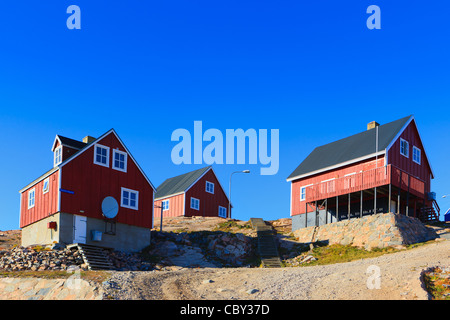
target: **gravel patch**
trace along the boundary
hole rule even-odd
[[[442,240],[413,249],[368,259],[330,265],[289,268],[202,268],[196,269],[184,268],[172,271],[113,272],[111,278],[103,284],[104,298],[123,300],[158,300],[162,299],[175,300],[185,299],[198,300],[254,300],[291,300],[314,299],[324,300],[357,299],[369,300],[376,299],[410,300],[415,299],[430,299],[424,288],[421,278],[422,271],[435,266],[450,267],[450,241]]]

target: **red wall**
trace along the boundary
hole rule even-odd
[[[220,206],[227,208],[227,212],[228,216],[228,205],[229,203],[225,193],[220,186],[219,182],[212,170],[210,170],[186,192],[185,203],[185,216],[218,216],[219,205]],[[200,203],[199,210],[191,209],[190,206],[191,197],[199,199]],[[206,181],[214,183],[214,194],[206,192]]]
[[[312,184],[320,183],[322,181],[334,178],[339,178],[343,177],[347,174],[373,169],[377,167],[376,165],[375,158],[349,165],[335,170],[333,170],[307,177],[303,179],[292,181],[291,186],[291,215],[295,215],[305,213],[305,201],[300,201],[300,191],[301,187]],[[379,157],[377,163],[378,161],[378,167],[383,167],[385,159],[384,157]]]
[[[425,154],[424,149],[422,144],[416,127],[414,121],[411,122],[401,135],[399,139],[394,143],[388,152],[388,162],[404,171],[409,173],[425,182],[425,192],[430,192],[430,176],[431,172],[428,161]],[[406,157],[400,154],[400,138],[401,138],[409,142],[409,158]],[[415,146],[421,150],[421,165],[418,164],[413,161],[413,146]]]
[[[62,161],[64,161],[66,160],[73,155],[79,151],[79,150],[70,147],[64,146],[62,148]],[[60,145],[59,141],[56,141],[55,149]]]
[[[25,226],[42,219],[58,211],[58,198],[59,170],[49,176],[49,191],[43,195],[43,189],[44,179],[39,182],[25,191],[21,194],[20,217],[20,227],[22,228]],[[35,190],[35,207],[28,209],[28,193],[34,188]]]
[[[184,193],[182,194],[177,195],[160,200],[155,201],[154,218],[158,220],[160,219],[161,215],[161,208],[156,208],[161,206],[163,200],[170,200],[169,203],[169,210],[163,211],[163,220],[165,216],[166,217],[170,217],[183,216],[184,210]]]
[[[414,121],[412,121],[388,151],[388,161],[387,165],[391,164],[408,173],[424,181],[425,185],[425,193],[430,191],[430,177],[431,171]],[[291,184],[291,215],[295,215],[305,213],[305,201],[300,201],[300,188],[307,185],[316,183],[333,178],[338,178],[350,173],[375,168],[375,161],[372,159],[363,162],[312,176],[294,181]],[[400,138],[409,141],[409,157],[407,158],[400,154]],[[421,164],[419,165],[412,160],[413,156],[413,145],[421,149]],[[378,159],[378,167],[385,166],[384,157]]]
[[[150,228],[152,227],[153,189],[128,154],[127,173],[112,169],[112,163],[113,149],[118,149],[121,151],[125,151],[121,144],[112,131],[111,133],[96,143],[110,147],[109,158],[109,167],[104,167],[93,163],[94,155],[94,144],[62,167],[61,180],[61,188],[74,192],[74,194],[69,194],[61,191],[61,212],[86,216],[94,218],[103,219],[101,208],[101,204],[104,198],[108,196],[114,197],[119,204],[119,212],[114,221],[126,224]],[[121,187],[139,191],[138,210],[120,207],[121,191]]]

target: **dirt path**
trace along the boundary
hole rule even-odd
[[[196,269],[183,269],[178,271],[130,272],[117,272],[112,275],[111,282],[116,285],[107,290],[109,297],[113,299],[167,299],[171,300],[186,299],[196,300],[203,299],[213,300],[252,299],[282,300],[299,299],[401,299],[428,299],[428,295],[422,286],[421,271],[433,266],[450,266],[450,241],[447,240],[400,252],[379,257],[332,265],[294,268],[263,269],[259,268],[242,268],[216,269],[212,268]]]

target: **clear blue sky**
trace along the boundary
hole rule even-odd
[[[289,216],[289,184],[285,179],[314,147],[365,130],[367,122],[375,120],[382,124],[414,113],[436,177],[432,184],[444,212],[450,205],[450,200],[440,198],[450,192],[448,162],[450,138],[450,27],[448,23],[449,3],[442,1],[315,1],[209,1],[96,1],[73,0],[69,1],[5,1],[0,11],[0,125],[1,139],[0,230],[14,229],[19,227],[19,190],[53,166],[51,147],[56,133],[79,140],[88,135],[97,137],[111,128],[116,130],[153,183],[158,186],[166,178],[202,167],[198,165],[177,166],[171,163],[170,152],[175,143],[170,141],[171,132],[178,128],[192,129],[194,120],[202,120],[204,129],[280,129],[280,170],[275,176],[259,176],[259,165],[216,165],[215,170],[227,190],[229,174],[236,170],[251,169],[252,174],[233,176],[234,217],[245,220],[254,217],[276,219]],[[381,30],[370,30],[366,27],[367,7],[373,3],[381,8]],[[81,8],[81,30],[68,30],[66,8],[74,3]]]

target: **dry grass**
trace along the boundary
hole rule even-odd
[[[427,289],[433,300],[450,300],[450,272],[443,273],[441,268],[436,267],[428,270],[423,273],[423,280]]]
[[[26,278],[30,277],[34,278],[51,279],[65,279],[71,277],[75,273],[68,271],[52,271],[47,270],[43,271],[0,271],[0,278]],[[110,277],[110,273],[103,271],[80,271],[80,275],[81,279],[88,281],[92,281],[100,283],[106,280]]]

